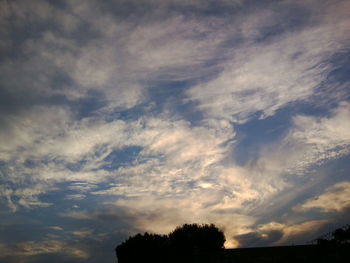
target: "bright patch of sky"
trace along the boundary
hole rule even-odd
[[[271,1],[233,0],[157,0],[125,1],[69,0],[49,1],[14,0],[0,2],[0,222],[0,262],[115,262],[114,247],[128,236],[140,232],[167,233],[183,223],[214,223],[225,231],[227,247],[278,245],[303,243],[348,222],[350,218],[349,174],[350,142],[350,21],[349,16],[350,2],[346,0]]]

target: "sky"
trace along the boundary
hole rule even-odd
[[[109,1],[87,0],[1,0],[0,6],[0,262],[43,262],[116,262],[114,248],[132,234],[147,232],[165,234],[185,223],[213,223],[225,232],[227,248],[303,244],[350,221],[350,1],[346,0],[121,0]]]

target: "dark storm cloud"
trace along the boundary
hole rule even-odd
[[[241,247],[253,247],[270,246],[274,244],[274,242],[279,241],[283,235],[283,231],[277,230],[270,230],[272,231],[260,232],[252,232],[240,235],[234,237],[239,243]]]

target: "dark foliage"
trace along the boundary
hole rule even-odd
[[[165,263],[212,263],[235,262],[249,263],[258,262],[284,262],[288,263],[297,262],[303,263],[322,262],[332,262],[337,263],[350,262],[350,226],[335,230],[327,239],[319,239],[319,244],[326,244],[324,245],[308,245],[276,247],[266,247],[231,249],[223,249],[225,238],[223,232],[213,225],[186,224],[177,228],[168,235],[146,234],[138,234],[128,239],[117,247],[116,251],[119,263],[138,263],[142,262]]]
[[[164,235],[161,235],[145,233],[146,234],[138,234],[128,239],[120,245],[116,247],[116,254],[118,258],[119,263],[138,262],[152,262],[165,262],[164,259],[168,253],[168,237]]]
[[[345,227],[347,228],[340,228],[335,230],[332,234],[332,238],[330,239],[325,239],[321,238],[317,239],[317,243],[320,245],[335,245],[346,244],[350,244],[350,226]]]
[[[222,231],[221,231],[216,227],[212,224],[208,225],[186,224],[182,226],[177,228],[173,232],[169,234],[169,240],[172,247],[177,250],[187,252],[199,250],[217,250],[223,248],[225,237]]]
[[[210,225],[186,224],[177,228],[168,235],[146,234],[138,234],[130,238],[118,246],[117,245],[116,252],[119,263],[153,262],[191,262],[194,257],[203,251],[210,252],[216,251],[222,249],[225,241],[225,237],[222,231],[220,230],[212,224]]]

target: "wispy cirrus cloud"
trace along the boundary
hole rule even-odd
[[[92,243],[90,234],[100,237],[90,226],[96,223],[105,226],[117,221],[121,232],[115,235],[120,237],[140,231],[167,233],[179,224],[191,222],[214,223],[224,229],[229,247],[247,244],[252,240],[258,244],[283,244],[304,238],[308,228],[320,229],[333,218],[322,221],[308,210],[312,207],[327,210],[307,194],[316,183],[325,186],[326,192],[318,191],[320,199],[339,201],[338,216],[345,208],[347,190],[343,187],[327,188],[338,180],[348,182],[345,176],[333,180],[329,174],[315,175],[323,166],[348,155],[350,140],[348,133],[350,120],[347,81],[336,75],[346,68],[349,40],[348,1],[309,1],[301,3],[265,1],[250,5],[243,1],[115,1],[107,3],[96,1],[59,1],[54,4],[43,1],[14,1],[0,2],[0,17],[2,40],[0,48],[4,55],[0,63],[1,76],[0,117],[0,195],[6,205],[19,216],[40,217],[41,213],[31,214],[32,209],[49,212],[63,230],[46,237],[59,242],[50,244],[39,240],[12,248],[5,244],[6,251],[21,250],[23,246],[33,247],[40,255],[60,253],[54,247],[66,248],[68,244],[62,235]],[[232,154],[242,142],[255,142],[258,137],[266,137],[268,124],[271,138],[257,147],[253,157],[247,155],[245,164],[239,164]],[[276,136],[274,118],[283,118],[284,133]],[[250,125],[256,132],[244,133],[243,125]],[[53,249],[45,252],[41,247],[45,244]],[[76,227],[67,231],[67,224]],[[46,219],[38,218],[44,225]]]
[[[292,245],[296,241],[302,239],[302,236],[306,238],[314,235],[324,226],[330,222],[326,220],[318,220],[314,221],[310,221],[301,223],[291,224],[283,224],[276,222],[271,222],[267,224],[260,225],[253,231],[238,235],[234,238],[239,242],[240,246],[245,247],[260,247],[262,246],[286,244]],[[312,240],[305,240],[304,238],[304,242],[310,241]]]
[[[350,123],[350,110],[348,102],[342,102],[330,112],[329,116],[325,117],[320,117],[300,115],[293,117],[293,124],[288,134],[280,141],[273,146],[267,149],[262,151],[262,158],[257,162],[268,167],[283,167],[284,171],[294,175],[303,174],[316,165],[319,165],[327,161],[344,156],[349,152],[350,139],[347,131]],[[270,163],[264,165],[265,161]]]
[[[305,203],[295,207],[294,209],[298,211],[306,211],[312,209],[319,209],[325,212],[338,212],[342,211],[350,206],[350,183],[347,181],[341,182],[331,186],[326,189],[320,196],[316,196],[315,198],[307,200]]]
[[[224,66],[224,70],[209,82],[201,83],[187,91],[189,98],[194,101],[198,102],[198,108],[211,118],[224,118],[236,122],[246,122],[258,113],[260,118],[265,118],[272,115],[279,109],[292,102],[306,100],[315,93],[318,87],[325,81],[328,74],[335,66],[327,62],[335,55],[347,47],[349,41],[347,37],[349,25],[347,20],[341,20],[334,23],[306,27],[299,31],[294,31],[279,35],[270,39],[256,43],[248,41],[245,45],[239,46],[232,50],[232,58]],[[336,32],[332,28],[337,28]]]
[[[232,138],[232,127],[224,122],[218,123],[214,122],[207,126],[192,127],[185,121],[169,121],[162,119],[148,118],[132,122],[127,122],[120,120],[110,122],[89,120],[78,122],[73,126],[67,126],[64,132],[60,129],[54,130],[49,134],[41,134],[36,132],[35,121],[26,129],[20,131],[29,138],[27,146],[23,144],[19,147],[5,148],[2,152],[10,157],[11,163],[16,163],[16,168],[12,168],[12,175],[7,180],[18,183],[24,180],[16,174],[21,173],[31,174],[30,180],[37,183],[46,182],[47,186],[57,182],[72,181],[81,181],[89,183],[87,191],[96,183],[106,182],[112,180],[123,182],[121,189],[126,189],[123,185],[134,184],[128,191],[137,192],[138,185],[143,192],[147,192],[144,184],[139,185],[139,176],[147,170],[157,183],[173,183],[180,178],[185,178],[184,183],[207,175],[206,168],[223,159],[230,144],[220,146]],[[110,163],[107,157],[115,151],[123,151],[124,147],[137,146],[142,149],[138,156],[134,156],[134,162],[111,171],[103,167]],[[86,187],[74,184],[68,189],[86,193]],[[21,193],[11,191],[14,195]],[[46,193],[43,191],[37,194]],[[191,173],[192,177],[187,173]]]
[[[86,251],[76,248],[71,247],[63,242],[59,241],[51,240],[52,241],[35,242],[29,241],[31,242],[26,242],[20,243],[14,246],[10,246],[5,244],[0,245],[2,253],[2,257],[8,258],[9,262],[16,262],[11,259],[20,260],[20,262],[31,262],[31,257],[40,255],[57,254],[61,254],[64,256],[68,256],[68,258],[72,258],[77,260],[81,259],[85,259],[89,257]],[[27,259],[23,258],[27,257]]]

